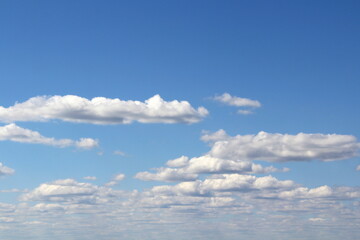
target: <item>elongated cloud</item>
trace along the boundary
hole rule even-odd
[[[180,157],[180,158],[168,161],[167,164],[170,167],[176,167],[174,168],[157,168],[155,173],[145,172],[136,173],[135,178],[147,181],[164,181],[168,182],[179,181],[192,181],[196,180],[199,174],[207,174],[234,173],[261,174],[266,173],[284,171],[289,170],[285,168],[280,170],[272,166],[264,167],[258,164],[255,164],[249,161],[238,161],[216,158],[212,157],[208,155],[203,156],[190,159],[184,156]]]
[[[203,119],[209,113],[206,109],[202,107],[195,109],[186,101],[178,101],[176,100],[168,102],[163,100],[159,95],[155,95],[144,102],[128,100],[112,99],[101,97],[97,97],[90,100],[78,96],[70,95],[64,96],[39,96],[31,98],[24,102],[16,104],[7,108],[0,106],[0,121],[5,122],[32,121],[47,121],[57,119],[69,122],[76,122],[98,124],[127,124],[135,121],[143,123],[194,123]]]
[[[0,162],[0,176],[9,175],[13,174],[15,171],[12,169],[3,165],[4,164]]]
[[[211,196],[215,192],[253,191],[254,190],[277,189],[290,189],[297,185],[294,182],[289,180],[281,181],[271,176],[257,177],[249,175],[233,174],[222,174],[218,175],[214,175],[210,178],[208,178],[203,181],[199,180],[191,182],[183,182],[178,184],[174,186],[168,186],[166,185],[153,187],[152,191],[156,193],[162,194],[193,195],[207,195]]]
[[[73,179],[62,179],[47,183],[42,184],[32,191],[23,195],[20,200],[27,201],[38,201],[61,202],[66,202],[87,204],[91,204],[102,203],[108,201],[113,196],[111,188],[101,187],[88,183],[84,183],[78,182]]]
[[[0,127],[0,141],[9,141],[25,143],[40,144],[48,145],[58,147],[67,147],[74,146],[81,149],[90,149],[98,146],[98,141],[90,138],[81,138],[80,140],[76,141],[69,139],[57,139],[45,137],[38,132],[23,128],[20,127],[15,124],[8,124]]]
[[[212,134],[207,134],[202,137],[202,140],[209,142],[212,146],[209,154],[214,157],[237,160],[260,160],[272,162],[301,161],[317,160],[324,161],[331,161],[351,158],[357,155],[360,148],[360,144],[354,136],[348,135],[326,134],[310,134],[300,133],[296,135],[260,132],[255,135],[238,135],[233,137],[228,135],[222,130]]]
[[[242,107],[260,107],[261,105],[261,103],[260,102],[256,100],[252,100],[247,98],[242,98],[234,96],[232,96],[228,93],[224,93],[224,94],[214,97],[214,100],[218,101],[231,106]]]

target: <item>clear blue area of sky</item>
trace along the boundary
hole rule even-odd
[[[360,138],[359,118],[360,88],[360,1],[199,1],[158,1],[92,1],[88,0],[66,1],[12,1],[0,1],[0,78],[1,84],[0,105],[6,107],[38,95],[63,95],[72,94],[88,98],[100,96],[104,97],[143,101],[158,93],[166,100],[187,100],[194,106],[205,106],[211,114],[201,122],[191,125],[141,124],[106,126],[52,122],[44,123],[19,123],[20,126],[36,130],[49,137],[64,138],[90,137],[99,139],[103,155],[98,155],[96,150],[87,152],[8,142],[0,142],[1,162],[17,171],[15,175],[1,179],[0,188],[33,188],[44,182],[65,178],[81,178],[88,175],[97,176],[100,182],[105,182],[118,173],[125,173],[128,177],[119,188],[131,189],[146,187],[152,184],[132,179],[134,173],[163,165],[167,160],[184,155],[192,157],[199,156],[210,149],[199,140],[202,130],[215,131],[222,128],[230,134],[255,134],[260,131],[296,134],[300,132],[349,134]],[[360,181],[360,174],[354,170],[359,161],[349,160],[329,163],[287,163],[278,165],[293,169],[288,173],[274,174],[280,179],[291,179],[310,187],[326,184],[355,185]],[[227,107],[213,101],[211,97],[225,92],[237,96],[259,100],[264,105],[251,116],[238,115],[235,108]],[[111,153],[116,150],[124,151],[127,156],[116,156]]]

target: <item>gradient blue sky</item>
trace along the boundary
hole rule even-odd
[[[223,129],[229,136],[244,135],[255,135],[261,132],[295,135],[299,133],[344,135],[360,138],[360,93],[360,1],[354,1],[160,1],[43,1],[4,0],[0,2],[0,77],[1,83],[0,106],[5,109],[38,96],[60,96],[73,95],[88,99],[99,97],[114,99],[144,101],[158,94],[167,102],[175,100],[188,102],[195,111],[200,105],[210,112],[193,123],[165,123],[161,120],[154,123],[108,124],[77,123],[63,121],[61,117],[40,121],[28,118],[5,121],[5,112],[0,112],[0,128],[12,123],[21,128],[37,132],[47,138],[76,140],[89,137],[98,141],[98,146],[88,149],[16,142],[0,137],[0,239],[67,239],[76,240],[99,239],[240,239],[340,239],[355,239],[360,233],[360,179],[359,142],[355,139],[351,148],[334,144],[334,148],[338,147],[342,160],[332,160],[327,148],[318,158],[265,160],[267,156],[259,154],[261,159],[245,159],[240,153],[227,161],[246,162],[291,169],[285,172],[249,173],[244,175],[260,178],[272,175],[278,181],[292,180],[294,184],[289,187],[258,188],[253,191],[241,189],[213,189],[206,193],[185,193],[176,188],[183,180],[168,182],[134,178],[139,172],[156,172],[156,168],[166,168],[166,161],[184,156],[191,158],[211,155],[211,145],[200,138]],[[254,108],[233,106],[215,99],[225,93],[260,102],[262,107]],[[243,176],[243,172],[214,171],[210,173],[198,173],[197,179],[203,183],[222,174]],[[283,191],[299,191],[305,187],[309,193],[282,199]],[[207,201],[224,201],[224,196],[233,198],[232,204],[207,206]],[[321,185],[331,187],[331,193],[313,195]],[[251,151],[247,148],[236,145],[224,151]],[[125,178],[112,184],[108,184],[117,174],[124,174]],[[236,113],[240,109],[251,109],[254,113],[246,115]],[[56,190],[49,193],[40,187],[43,183]],[[228,152],[212,154],[223,161]],[[90,188],[87,194],[76,192],[76,188]],[[302,145],[300,154],[311,151]],[[313,138],[308,134],[304,142],[312,142]],[[88,203],[85,197],[101,200]],[[324,139],[315,144],[328,146]],[[1,171],[1,165],[14,171]],[[96,180],[82,179],[87,176],[96,177]],[[168,201],[162,206],[157,198]],[[34,107],[34,116],[40,115]],[[67,179],[68,183],[58,183]]]

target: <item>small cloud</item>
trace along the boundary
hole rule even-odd
[[[253,114],[253,112],[249,110],[238,110],[237,112],[238,114],[247,115]]]
[[[252,107],[256,108],[261,106],[261,104],[260,102],[256,100],[252,100],[247,98],[242,98],[234,96],[232,96],[228,93],[225,93],[219,96],[215,96],[214,99],[215,100],[231,106],[242,107]]]
[[[114,155],[125,156],[126,154],[124,152],[117,150],[113,152]]]
[[[359,164],[356,168],[357,171],[360,171],[360,166]]]
[[[10,175],[14,174],[15,170],[12,169],[3,165],[4,164],[0,163],[0,176],[9,175]]]
[[[94,176],[87,176],[82,179],[89,180],[96,180],[98,179]]]
[[[99,146],[98,142],[99,141],[91,138],[81,138],[80,140],[76,142],[76,147],[83,149],[91,149]]]
[[[113,186],[117,184],[124,179],[125,179],[125,175],[123,174],[117,174],[117,175],[113,177],[113,179],[109,182],[104,185],[106,186]]]
[[[26,189],[23,190],[14,188],[12,189],[0,190],[0,193],[25,193],[29,191]]]
[[[118,182],[116,181],[111,181],[107,183],[104,185],[108,187],[116,185]]]
[[[261,107],[261,103],[259,101],[246,98],[241,98],[236,96],[232,96],[228,93],[225,93],[219,96],[216,96],[213,98],[214,100],[225,104],[231,106],[244,108],[256,108]],[[236,112],[239,114],[246,115],[253,114],[253,111],[248,109],[240,109]]]
[[[322,218],[321,218],[309,218],[309,221],[314,222],[322,222],[326,220]]]

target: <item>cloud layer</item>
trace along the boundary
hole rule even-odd
[[[176,100],[168,102],[163,100],[159,95],[155,95],[144,102],[128,100],[112,99],[101,97],[97,97],[90,100],[78,96],[70,95],[64,96],[39,96],[31,98],[24,102],[16,104],[7,108],[0,106],[0,121],[8,123],[22,121],[47,121],[57,119],[69,122],[77,122],[97,124],[124,124],[131,123],[135,121],[143,123],[193,123],[198,122],[204,118],[208,113],[206,109],[202,107],[195,109],[186,101],[178,101]]]

